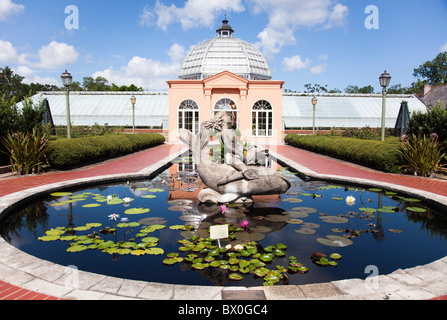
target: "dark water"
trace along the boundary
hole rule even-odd
[[[309,269],[306,274],[288,274],[289,284],[299,284],[323,282],[348,278],[366,278],[370,273],[368,266],[374,266],[379,274],[386,274],[400,268],[406,268],[428,263],[447,255],[447,216],[407,196],[352,187],[335,186],[320,181],[306,182],[282,168],[284,173],[293,184],[287,194],[258,198],[253,205],[228,206],[224,215],[219,206],[198,205],[195,200],[200,182],[193,170],[193,165],[180,159],[170,168],[151,181],[135,182],[100,186],[86,190],[71,190],[72,196],[50,196],[4,218],[0,223],[0,235],[11,244],[30,254],[65,266],[73,265],[81,270],[129,279],[181,284],[208,285],[263,285],[263,279],[247,273],[242,281],[228,280],[229,271],[210,267],[199,271],[191,268],[191,263],[185,261],[169,266],[164,265],[163,261],[168,253],[175,252],[181,257],[186,254],[178,250],[181,245],[177,241],[190,236],[191,232],[169,229],[174,225],[194,225],[201,235],[207,235],[208,226],[225,223],[240,227],[240,221],[248,221],[248,231],[238,231],[258,238],[258,252],[269,245],[286,244],[285,257],[277,257],[265,267],[273,270],[278,265],[287,267],[291,255]],[[90,249],[79,252],[67,252],[67,248],[77,241],[42,241],[37,238],[44,236],[46,231],[58,227],[71,229],[61,236],[74,235],[79,236],[96,235],[105,241],[142,243],[143,237],[155,237],[159,239],[154,247],[163,249],[164,253],[160,255],[136,255],[103,252],[98,249]],[[320,252],[325,254],[338,253],[342,255],[337,267],[315,265],[310,258],[313,252]],[[114,222],[108,217],[117,213],[120,217],[115,224],[119,224],[121,218],[128,218],[127,223],[141,221],[141,225],[134,227],[117,227],[117,234],[103,234],[99,232],[106,227],[113,228]],[[352,244],[334,247],[316,241],[329,235],[351,237]],[[100,195],[123,199],[127,197],[134,199],[129,204],[100,202],[93,198],[101,200]],[[144,236],[138,235],[148,224],[164,225],[164,229],[157,229]],[[125,210],[132,208],[151,209],[148,213],[126,214]],[[70,230],[83,226],[89,223],[102,224],[86,230]],[[360,208],[384,209],[373,213],[364,212]],[[355,203],[349,206],[345,200],[349,196],[355,197]],[[69,199],[74,201],[57,206],[53,205]],[[327,216],[337,216],[345,219],[332,220]],[[87,204],[101,204],[96,207],[82,207]],[[302,228],[306,228],[307,234],[298,233]],[[86,246],[94,244],[87,240]],[[229,242],[222,241],[223,247]]]

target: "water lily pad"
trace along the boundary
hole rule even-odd
[[[382,192],[383,190],[379,188],[370,188],[367,190],[371,191],[376,192]]]
[[[265,234],[264,233],[256,232],[237,232],[233,234],[237,240],[246,241],[259,241],[264,239],[265,238]]]
[[[228,277],[231,281],[232,280],[238,281],[243,280],[243,276],[237,273],[230,273]]]
[[[154,193],[159,192],[164,192],[165,190],[164,189],[156,188],[151,188],[153,189],[148,189],[149,192],[156,192]]]
[[[184,230],[184,225],[173,225],[168,227],[170,228],[168,229],[175,230]]]
[[[45,231],[45,234],[49,236],[57,236],[62,234],[66,231],[60,228],[58,229],[52,229]]]
[[[316,230],[311,228],[303,228],[294,230],[296,232],[301,234],[305,234],[307,235],[316,233]]]
[[[271,262],[274,258],[274,254],[270,253],[265,253],[260,255],[259,259],[264,262]]]
[[[283,213],[289,216],[289,218],[305,218],[309,216],[309,214],[305,212],[291,211],[286,211]]]
[[[87,208],[92,208],[101,206],[101,204],[99,203],[93,203],[91,204],[87,204],[82,206],[82,207]]]
[[[100,223],[87,223],[86,226],[92,228],[94,228],[102,226],[102,224]]]
[[[168,210],[173,211],[184,211],[194,209],[189,205],[175,205],[177,206],[172,206],[168,207]]]
[[[142,195],[141,198],[149,199],[156,198],[156,195]]]
[[[254,232],[268,233],[269,232],[273,230],[269,227],[265,226],[256,226],[254,227],[250,227],[250,230]]]
[[[54,192],[50,194],[51,196],[58,197],[68,196],[72,195],[72,192]]]
[[[303,213],[313,213],[317,212],[317,209],[309,207],[295,207],[290,210],[295,211]]]
[[[363,207],[358,209],[361,211],[367,213],[374,213],[378,210],[377,209],[366,207],[367,208]]]
[[[73,235],[69,235],[67,236],[61,236],[59,239],[59,240],[64,241],[71,241],[76,239],[78,237]]]
[[[144,218],[139,220],[138,222],[143,225],[162,225],[167,223],[167,219],[166,221],[165,218],[159,217],[147,217],[149,218]]]
[[[343,217],[335,216],[320,216],[319,218],[323,221],[329,223],[337,224],[341,223],[345,223],[349,221],[349,219]]]
[[[194,263],[190,266],[194,269],[198,270],[202,270],[209,266],[208,264],[196,263]]]
[[[390,232],[395,233],[397,233],[400,234],[404,232],[400,229],[389,229]]]
[[[160,248],[152,247],[153,248],[149,248],[145,250],[146,253],[152,255],[159,255],[164,253],[164,250]]]
[[[83,251],[88,249],[88,247],[84,245],[75,245],[73,246],[72,246],[66,249],[67,252],[78,252]]]
[[[134,250],[130,252],[130,254],[138,256],[146,254],[146,250],[138,249],[136,250]]]
[[[109,205],[113,205],[122,204],[123,202],[123,200],[119,198],[113,198],[109,201],[107,201],[108,206]]]
[[[283,198],[280,200],[284,202],[295,203],[299,203],[303,202],[303,200],[298,198],[288,197],[287,198]]]
[[[272,214],[270,214],[266,216],[265,219],[266,220],[274,222],[284,222],[288,220],[289,218],[288,216],[282,215]]]
[[[148,208],[130,208],[132,209],[128,209],[123,212],[126,214],[132,215],[135,214],[141,214],[149,212],[151,210]]]
[[[320,225],[316,223],[306,222],[308,223],[304,223],[300,226],[303,228],[307,228],[316,229],[320,227]]]
[[[171,200],[167,201],[168,204],[173,205],[185,205],[190,204],[194,201],[187,199],[174,199],[176,200]]]
[[[57,240],[61,237],[58,235],[44,235],[46,236],[39,237],[38,240],[46,242],[49,241],[51,241]]]
[[[125,242],[121,244],[121,247],[126,248],[133,248],[137,246],[137,243],[133,242]]]
[[[90,229],[92,227],[88,226],[81,226],[73,228],[73,230],[78,231],[85,231]]]
[[[418,207],[407,207],[406,210],[408,211],[421,213],[426,212],[426,209]]]
[[[288,224],[302,224],[304,221],[300,219],[296,219],[292,218],[294,219],[290,219],[286,221]]]
[[[339,260],[343,257],[339,254],[337,253],[332,253],[330,256],[330,258],[335,260]]]
[[[316,241],[324,245],[330,246],[333,247],[345,247],[353,244],[353,241],[349,239],[339,236],[333,235],[329,235],[325,238],[317,238]]]
[[[159,238],[153,237],[144,237],[146,238],[142,238],[141,241],[147,243],[154,243],[159,241]]]

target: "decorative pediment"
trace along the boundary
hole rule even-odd
[[[246,90],[248,86],[249,81],[246,79],[228,71],[224,71],[217,74],[207,78],[203,80],[204,85],[204,89],[225,88],[234,88],[242,90]]]

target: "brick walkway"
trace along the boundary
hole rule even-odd
[[[0,179],[0,197],[22,190],[56,182],[68,181],[74,179],[96,176],[124,173],[132,173],[137,172],[155,163],[180,150],[184,146],[164,144],[138,153],[77,170],[21,177],[12,177]],[[285,145],[275,147],[278,155],[285,157],[317,173],[352,177],[385,182],[427,191],[447,197],[447,181],[442,180],[383,173],[366,168],[323,156]],[[17,299],[32,300],[38,300],[59,299],[18,287],[0,280],[0,300],[13,300]],[[446,300],[447,296],[443,296],[435,299]]]
[[[354,178],[365,179],[384,182],[388,183],[417,189],[441,195],[442,196],[447,196],[447,180],[434,179],[407,175],[391,174],[378,171],[363,167],[339,160],[316,154],[311,152],[286,145],[281,145],[277,147],[277,153],[307,168],[320,174],[343,176]]]

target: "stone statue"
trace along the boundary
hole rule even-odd
[[[197,136],[195,136],[188,130],[184,129],[180,129],[180,137],[183,142],[189,146],[195,163],[197,167],[197,171],[202,181],[208,188],[202,189],[197,199],[201,202],[222,203],[233,202],[241,198],[251,198],[252,195],[261,195],[285,193],[291,186],[290,182],[279,172],[274,169],[253,165],[257,163],[260,157],[269,151],[264,150],[258,151],[256,147],[246,148],[237,142],[237,137],[233,129],[230,128],[231,119],[226,112],[219,112],[209,121],[203,122]],[[224,155],[225,163],[223,164],[213,162],[206,154],[205,148],[209,141],[209,129],[214,129],[220,131],[220,137],[224,146]],[[246,156],[243,155],[246,150]]]

